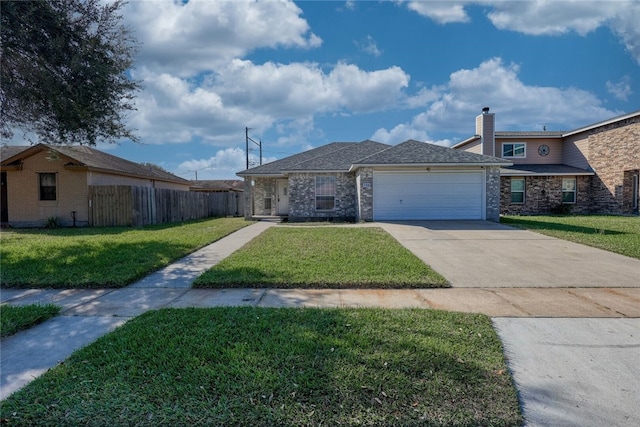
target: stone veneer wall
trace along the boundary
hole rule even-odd
[[[501,178],[501,213],[507,215],[527,215],[546,214],[554,212],[561,208],[562,204],[562,176],[537,176],[525,178],[525,203],[521,204],[515,204],[511,203],[511,193],[510,186],[512,177],[506,176]],[[576,176],[576,181],[577,187],[576,204],[568,204],[571,213],[577,213],[579,214],[590,213],[594,211],[593,200],[591,196],[591,180],[592,176]]]
[[[289,221],[301,221],[319,219],[335,219],[351,221],[355,221],[357,215],[356,202],[356,179],[354,174],[350,173],[293,173],[288,175],[290,192],[289,195]],[[335,209],[331,211],[317,211],[315,208],[315,190],[316,176],[336,176],[336,188]]]
[[[276,178],[254,178],[254,185],[251,191],[253,194],[253,215],[262,216],[276,216]],[[271,198],[271,208],[269,209],[265,208],[265,199],[269,197]]]
[[[357,221],[373,221],[373,168],[368,167],[358,169],[356,177],[356,185],[358,186],[359,202],[358,210],[356,218]]]
[[[487,167],[485,172],[486,178],[486,220],[497,222],[500,222],[500,208],[501,204],[500,185],[500,167]]]
[[[592,190],[594,207],[598,212],[614,214],[632,214],[631,171],[640,170],[640,116],[624,121],[594,129],[588,137],[589,151],[589,164],[597,174],[593,182]]]

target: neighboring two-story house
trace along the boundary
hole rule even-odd
[[[498,157],[511,161],[514,165],[501,168],[500,174],[501,214],[541,214],[557,212],[616,214],[638,214],[640,191],[640,110],[570,131],[495,131],[495,115],[486,108],[476,119],[476,135],[456,144],[453,148],[470,152]]]

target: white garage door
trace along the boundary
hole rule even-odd
[[[374,220],[440,220],[485,219],[484,210],[484,176],[482,171],[456,172],[425,172],[420,173],[382,172],[374,172],[373,181],[374,203]]]

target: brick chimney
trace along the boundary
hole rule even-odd
[[[495,149],[495,114],[489,112],[489,107],[484,107],[482,110],[482,114],[476,117],[476,135],[481,136],[481,154],[496,156]]]

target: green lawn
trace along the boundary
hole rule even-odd
[[[501,223],[538,232],[542,234],[599,248],[631,257],[640,259],[640,217],[589,215],[582,216],[506,216],[501,219]]]
[[[14,334],[24,329],[26,329],[43,322],[57,315],[60,311],[60,307],[51,304],[41,305],[33,304],[35,305],[20,306],[0,305],[0,336],[3,338]]]
[[[178,259],[249,224],[242,218],[218,218],[213,219],[139,228],[119,227],[2,230],[1,235],[0,258],[3,262],[0,275],[2,287],[67,288],[115,287],[125,286]]]
[[[487,316],[415,309],[399,310],[373,309],[284,309],[244,307],[202,309],[169,309],[147,312],[74,354],[67,360],[0,403],[0,408],[7,425],[55,426],[148,426],[165,425],[301,426],[312,425],[381,426],[522,426],[517,394],[503,357],[502,346]]]
[[[282,227],[278,226],[267,230],[244,247],[206,272],[195,281],[194,287],[254,287],[301,288],[417,288],[447,286],[446,279],[430,268],[380,228],[361,227]]]

